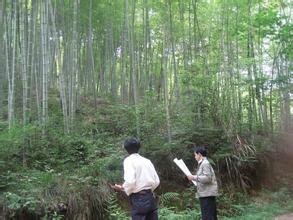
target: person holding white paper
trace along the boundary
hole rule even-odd
[[[191,175],[191,173],[187,167],[182,159],[179,160],[176,158],[173,160],[177,166],[181,169],[183,173],[187,176]],[[193,184],[196,186],[196,181],[193,181],[192,179]]]
[[[217,220],[216,197],[218,194],[218,187],[214,171],[211,165],[207,159],[206,156],[207,153],[205,147],[195,147],[194,152],[194,156],[198,163],[198,167],[196,175],[189,175],[187,176],[190,181],[196,181],[197,185],[197,196],[199,197],[202,217],[202,220]]]

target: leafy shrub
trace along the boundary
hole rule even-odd
[[[130,219],[129,214],[124,210],[122,208],[119,204],[117,197],[117,193],[115,192],[116,193],[112,193],[108,198],[106,202],[106,209],[107,215],[109,219],[118,220],[126,219]]]
[[[170,203],[174,202],[178,202],[178,201],[180,198],[180,194],[176,192],[167,192],[163,194],[160,197],[160,205],[164,207],[165,206],[170,205]]]

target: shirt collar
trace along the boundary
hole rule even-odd
[[[198,164],[201,164],[202,162],[206,157],[204,157],[198,161]]]
[[[139,156],[139,154],[137,153],[133,153],[129,155],[129,157],[132,156],[130,157],[135,156]]]

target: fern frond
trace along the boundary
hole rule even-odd
[[[164,206],[165,205],[170,202],[176,200],[178,200],[180,196],[180,194],[176,192],[167,192],[163,194],[160,197],[160,204]]]

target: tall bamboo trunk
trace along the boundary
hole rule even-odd
[[[17,1],[15,1],[11,3],[12,13],[11,20],[11,24],[10,24],[12,29],[11,34],[12,32],[12,36],[9,36],[8,32],[9,28],[7,22],[6,20],[6,69],[8,80],[8,117],[9,129],[11,129],[13,125],[14,119],[14,97],[15,77],[16,57],[16,51],[17,47],[16,43],[17,31],[16,33],[17,15]],[[12,54],[11,57],[9,52],[12,50]],[[12,44],[11,45],[10,40],[12,40]],[[11,63],[10,65],[10,61],[11,59]]]
[[[28,121],[27,116],[28,118],[28,36],[28,16],[27,12],[28,8],[28,4],[27,0],[26,1],[20,0],[19,13],[20,14],[19,19],[19,33],[20,51],[20,55],[21,67],[20,67],[22,79],[22,96],[23,118],[23,128],[27,125]],[[26,136],[24,137],[23,152],[22,158],[23,162],[23,166],[27,168],[27,146],[28,146],[30,142],[29,138]]]
[[[237,34],[236,36],[236,60],[237,82],[237,87],[238,105],[237,115],[238,117],[238,127],[240,134],[242,130],[242,122],[243,118],[242,113],[242,101],[241,86],[241,77],[239,63],[239,39]],[[239,12],[239,7],[237,3],[236,25],[236,30],[238,34],[238,30]]]
[[[77,12],[78,8],[79,0],[74,0],[73,3],[73,31],[72,35],[73,37],[71,49],[72,53],[72,62],[70,78],[70,85],[69,102],[70,122],[70,128],[71,126],[72,128],[75,115],[76,106],[77,92],[77,88],[78,68],[78,42],[77,23]]]
[[[178,78],[176,61],[175,52],[175,38],[173,32],[173,27],[172,10],[172,2],[173,1],[169,0],[169,25],[170,31],[169,31],[171,36],[170,36],[172,51],[172,60],[173,64],[174,80],[174,91],[176,102],[176,104],[179,100],[179,85]]]
[[[167,134],[168,142],[170,145],[172,140],[171,137],[171,125],[170,121],[169,102],[169,94],[168,96],[169,90],[168,86],[167,71],[167,63],[168,57],[166,49],[167,47],[167,26],[166,28],[167,23],[167,19],[165,17],[165,23],[163,26],[163,46],[162,50],[163,64],[163,75],[164,99],[166,118],[167,130]],[[167,7],[167,4],[165,0],[165,7]]]
[[[121,51],[122,55],[121,60],[121,99],[122,103],[126,103],[127,96],[126,79],[126,73],[127,69],[126,65],[127,53],[127,48],[128,30],[128,0],[125,0],[124,9],[124,25],[122,33],[121,46]]]
[[[130,94],[133,98],[136,115],[136,131],[138,138],[140,135],[140,127],[139,120],[138,103],[137,84],[136,66],[135,63],[134,43],[134,30],[135,10],[135,0],[132,0],[132,16],[131,29],[128,28],[129,33],[128,34],[129,38],[130,58],[130,64],[131,82],[131,86],[130,86],[132,95]]]
[[[53,11],[53,7],[51,1],[49,3],[49,10],[52,23],[52,29],[53,27],[52,33],[53,33],[56,50],[57,62],[56,61],[57,68],[58,82],[60,95],[62,108],[63,118],[64,129],[65,133],[69,133],[69,121],[68,108],[68,104],[67,106],[68,101],[66,97],[66,88],[64,76],[63,67],[62,54],[60,46],[60,37],[56,29],[55,20],[55,15]]]
[[[4,86],[5,76],[5,41],[4,16],[4,2],[2,1],[0,1],[0,66],[4,67],[0,69],[0,120],[1,120],[3,116],[4,104],[3,102],[4,98]]]
[[[23,99],[22,97],[23,110],[23,125],[27,125],[28,102],[28,76],[27,72],[28,68],[27,61],[28,54],[27,52],[28,48],[28,44],[27,39],[28,35],[27,30],[28,30],[27,19],[27,14],[25,13],[27,10],[27,4],[26,4],[21,0],[19,9],[20,13],[20,19],[19,23],[20,35],[19,33],[20,38],[21,52],[20,56],[21,60],[21,66],[22,84],[23,93],[22,91]],[[23,10],[26,9],[26,11]]]
[[[48,66],[47,61],[48,63],[47,56],[47,22],[46,17],[47,19],[46,12],[46,3],[42,1],[41,0],[40,7],[40,15],[41,23],[40,27],[41,35],[41,55],[42,61],[41,59],[42,65],[42,132],[44,136],[45,134],[48,111]]]
[[[93,50],[93,41],[92,24],[92,0],[90,0],[89,13],[89,22],[88,45],[88,58],[90,61],[91,69],[90,67],[91,77],[91,85],[93,93],[94,99],[95,109],[97,109],[97,89],[96,74],[94,57]]]

